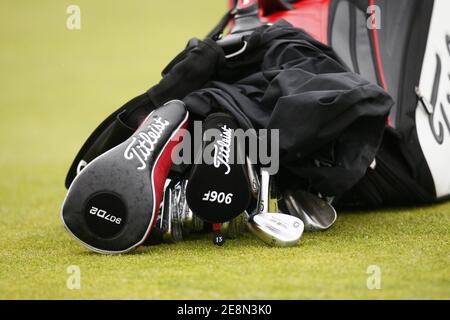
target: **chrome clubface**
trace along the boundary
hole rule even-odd
[[[249,216],[248,225],[249,230],[260,239],[266,243],[273,246],[287,247],[296,245],[299,241],[303,233],[304,225],[300,219],[286,214],[262,213]]]
[[[174,193],[170,186],[170,185],[165,188],[160,220],[159,222],[159,226],[163,233],[163,242],[176,242],[182,240],[182,233],[181,226],[178,220],[178,213],[175,206]]]
[[[316,231],[325,230],[331,227],[336,222],[337,214],[333,206],[326,201],[308,192],[301,190],[297,190],[294,192],[286,192],[284,197],[285,203],[289,213],[301,219],[304,223],[305,227],[305,231]]]
[[[192,232],[202,231],[204,225],[203,221],[198,217],[194,215],[187,205],[185,193],[187,184],[187,180],[179,181],[173,183],[168,183],[165,190],[160,219],[160,228],[163,232],[163,241],[171,243],[180,241]]]
[[[304,225],[302,221],[298,218],[290,215],[279,213],[273,213],[269,212],[269,196],[270,175],[268,171],[264,169],[261,169],[260,187],[257,207],[256,212],[248,217],[247,226],[252,233],[263,241],[270,245],[284,247],[293,246],[298,243],[303,233]]]

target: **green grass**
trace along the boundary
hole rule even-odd
[[[450,299],[450,203],[428,207],[365,213],[341,213],[333,229],[323,233],[305,234],[300,245],[293,248],[269,248],[249,235],[239,239],[229,241],[221,248],[214,247],[208,236],[200,236],[184,243],[139,249],[130,255],[106,256],[88,252],[65,231],[59,220],[59,211],[65,192],[63,181],[71,161],[88,134],[107,114],[158,81],[160,71],[192,36],[203,37],[225,10],[225,0],[145,1],[98,1],[76,0],[82,11],[82,30],[70,31],[65,28],[66,8],[73,1],[7,1],[0,3],[0,184],[0,299],[159,298],[290,299],[308,298],[407,299],[432,298]],[[81,269],[81,290],[69,290],[66,286],[68,265],[78,265]],[[368,265],[379,265],[382,273],[380,290],[367,290]]]

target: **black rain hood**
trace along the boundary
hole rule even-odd
[[[339,196],[356,184],[363,176],[374,159],[380,145],[390,109],[394,102],[382,88],[367,81],[357,74],[351,72],[337,56],[331,48],[315,40],[304,31],[293,27],[283,19],[272,25],[260,27],[244,38],[247,44],[246,51],[236,56],[227,58],[222,48],[213,39],[192,39],[185,50],[178,55],[165,69],[161,81],[146,93],[132,100],[107,118],[91,136],[80,151],[69,173],[66,184],[73,179],[77,161],[98,155],[101,150],[125,140],[127,136],[150,111],[172,99],[183,99],[194,119],[202,119],[212,112],[226,111],[233,115],[243,128],[270,129],[279,129],[280,169],[277,179],[280,187],[301,187],[326,196]],[[114,120],[118,117],[124,129],[108,132]],[[106,142],[97,142],[102,135],[107,137]]]
[[[183,99],[191,113],[204,117],[215,110],[225,110],[234,115],[243,128],[280,129],[280,173],[278,179],[284,187],[297,184],[328,196],[340,195],[361,179],[372,162],[380,145],[388,114],[393,102],[389,95],[380,87],[365,80],[360,76],[348,70],[331,48],[315,40],[302,30],[293,27],[288,23],[282,20],[272,26],[260,28],[247,38],[248,48],[242,55],[226,60],[219,46],[214,42],[207,42],[197,46],[188,55],[198,56],[199,68],[189,68],[186,75],[179,75],[176,65],[165,77],[190,77],[203,81],[204,69],[210,74],[202,89],[193,91]],[[201,70],[200,75],[196,77],[196,70]],[[194,50],[205,51],[210,53],[199,53]]]

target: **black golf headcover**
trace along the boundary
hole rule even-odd
[[[183,102],[174,100],[155,110],[145,119],[133,135],[127,140],[93,160],[78,174],[70,187],[64,201],[61,214],[64,225],[71,234],[92,250],[103,253],[122,253],[130,250],[142,244],[149,235],[156,221],[163,194],[164,184],[172,164],[171,154],[174,147],[179,143],[180,137],[188,123],[188,113]]]
[[[221,223],[233,219],[247,209],[251,200],[251,189],[245,162],[244,148],[235,140],[235,131],[238,127],[237,123],[230,115],[223,113],[213,113],[203,121],[203,137],[202,146],[197,155],[189,177],[186,193],[187,202],[194,214],[211,223]],[[207,129],[217,129],[216,133],[220,133],[220,137],[215,136],[216,140],[207,138]],[[204,161],[209,154],[213,161]]]

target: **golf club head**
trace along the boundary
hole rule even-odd
[[[162,232],[163,237],[163,241],[167,243],[172,243],[177,242],[182,240],[182,235],[181,224],[177,223],[175,215],[177,214],[176,209],[174,205],[174,193],[172,188],[172,184],[169,183],[166,187],[164,192],[164,196],[159,224],[159,227]]]
[[[247,224],[248,228],[253,234],[266,243],[272,246],[287,247],[296,245],[299,241],[303,233],[304,225],[302,221],[298,218],[290,215],[278,213],[277,214],[265,212],[266,213],[260,213],[249,216]]]
[[[149,239],[148,244],[151,245],[163,243],[175,243],[186,239],[191,233],[203,231],[204,223],[199,217],[195,216],[189,208],[186,201],[185,194],[185,189],[187,184],[187,180],[173,180],[167,179],[165,184],[163,202],[162,201],[160,212],[157,223]]]
[[[236,136],[236,130],[239,130],[239,125],[232,115],[221,112],[210,114],[203,122],[203,130],[202,143],[197,153],[188,178],[189,182],[186,189],[186,198],[189,206],[195,215],[212,224],[221,223],[231,220],[247,209],[252,199],[251,187],[249,182],[244,150]],[[207,159],[211,161],[202,161]]]
[[[76,177],[69,188],[61,210],[61,219],[66,229],[77,239],[88,248],[99,253],[116,254],[127,252],[145,243],[155,226],[164,194],[164,184],[173,163],[171,157],[172,151],[179,142],[188,124],[188,113],[183,101],[173,100],[156,109],[142,122],[140,126],[130,138],[91,161]]]
[[[305,231],[316,231],[325,230],[331,227],[335,222],[337,217],[337,213],[331,204],[315,195],[299,189],[295,191],[289,190],[285,192],[284,199],[286,207],[289,213],[301,219],[304,223],[305,227]]]
[[[265,169],[261,167],[261,175],[258,202],[255,213],[249,216],[247,213],[247,226],[250,232],[266,243],[273,246],[287,247],[296,245],[299,241],[303,233],[304,228],[304,224],[299,218],[289,215],[276,212],[269,212],[269,198],[270,173]]]
[[[186,236],[192,232],[197,232],[202,230],[204,226],[203,220],[196,215],[194,215],[187,202],[186,195],[186,191],[188,180],[181,180],[177,185],[176,189],[177,207],[179,219],[180,220],[184,236]]]

